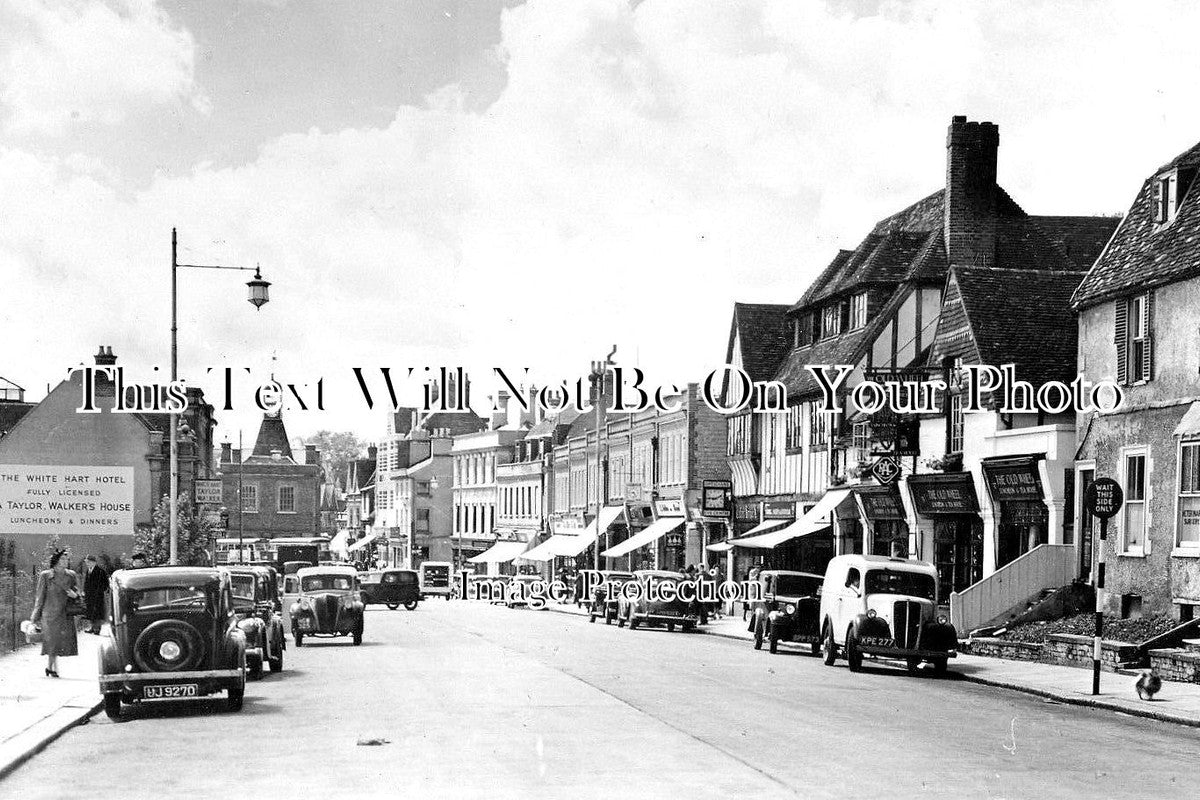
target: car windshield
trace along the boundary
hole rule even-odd
[[[349,576],[341,575],[310,575],[301,579],[301,592],[330,591],[350,591],[353,587],[353,581]]]
[[[236,602],[240,603],[243,602],[253,603],[255,594],[254,589],[255,580],[254,576],[250,575],[235,574],[231,576],[232,586],[232,591]]]
[[[410,572],[390,572],[383,575],[383,582],[391,584],[414,584],[417,582],[415,574]]]
[[[649,580],[650,585],[655,586],[661,586],[668,583],[677,583],[683,580],[681,577],[679,578],[667,576],[651,576]]]
[[[797,597],[804,596],[815,596],[822,585],[823,578],[813,576],[791,575],[777,575],[775,593],[780,595]]]
[[[148,589],[132,592],[129,600],[131,609],[135,611],[146,611],[173,608],[197,608],[208,609],[210,604],[210,596],[205,586],[196,586],[194,587],[168,587]]]
[[[912,596],[933,600],[935,591],[935,583],[932,576],[916,572],[891,570],[870,570],[866,577],[866,594],[891,594]]]

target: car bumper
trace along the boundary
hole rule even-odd
[[[102,675],[98,677],[101,692],[105,694],[119,693],[128,696],[141,696],[143,687],[149,685],[161,686],[165,685],[196,684],[198,694],[203,695],[226,690],[231,686],[242,682],[245,678],[244,671],[240,669],[220,669],[170,672],[145,672]]]
[[[956,657],[956,651],[950,651],[900,648],[893,646],[867,645],[861,645],[857,648],[864,654],[900,659],[916,658],[927,660]]]
[[[671,624],[682,624],[686,623],[697,624],[699,619],[697,615],[690,614],[684,615],[676,615],[656,613],[642,613],[634,612],[632,616],[640,622]]]

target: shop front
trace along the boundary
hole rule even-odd
[[[868,534],[864,548],[872,554],[907,559],[909,552],[909,533],[900,496],[896,486],[855,486],[854,494],[863,524]]]
[[[915,557],[934,563],[938,574],[938,603],[948,603],[951,592],[960,592],[983,577],[983,525],[973,479],[970,473],[910,475],[904,482],[914,513],[909,522],[914,534],[909,540],[915,547]]]
[[[996,569],[1001,568],[1041,544],[1048,543],[1048,509],[1038,463],[1042,457],[1038,455],[1013,457],[985,458],[981,463],[986,485],[994,508],[999,511],[996,541]]]

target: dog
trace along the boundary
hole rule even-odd
[[[1161,690],[1162,685],[1162,681],[1160,677],[1153,668],[1142,672],[1135,685],[1136,690],[1140,699],[1148,701],[1152,700],[1155,694]]]

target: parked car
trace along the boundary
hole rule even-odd
[[[589,601],[589,622],[594,622],[597,617],[602,617],[607,625],[618,618],[619,602],[619,592],[624,585],[636,579],[634,573],[628,572],[604,570],[597,573],[594,579],[595,583]]]
[[[936,674],[944,673],[949,658],[956,656],[957,634],[946,618],[937,613],[935,602],[937,595],[936,568],[927,562],[871,555],[844,555],[830,560],[823,582],[820,606],[822,622],[822,648],[825,664],[832,665],[840,653],[844,653],[851,671],[860,670],[864,654],[905,660],[910,671],[916,671],[925,660],[931,663]]]
[[[510,609],[519,606],[543,608],[548,598],[545,579],[538,575],[521,574],[511,577],[507,590],[507,597],[503,603]],[[536,597],[540,597],[540,604],[532,602]]]
[[[445,562],[439,562],[428,561],[420,563],[418,571],[420,578],[420,600],[430,596],[442,596],[449,601],[452,592],[451,579],[452,564]]]
[[[514,577],[510,575],[497,575],[493,576],[471,574],[467,575],[468,599],[488,602],[492,604],[507,604],[508,588]]]
[[[640,570],[633,573],[639,585],[636,599],[626,599],[623,595],[619,598],[618,627],[628,623],[630,630],[634,630],[641,624],[664,624],[670,632],[678,625],[686,632],[693,630],[699,619],[697,602],[677,598],[669,599],[672,587],[677,592],[680,584],[687,580],[682,574],[676,572],[652,570]],[[667,583],[676,585],[668,588],[668,599],[662,598],[663,588]]]
[[[417,571],[405,569],[385,569],[367,572],[367,578],[360,583],[363,600],[365,604],[382,604],[395,611],[402,605],[409,611],[416,610],[420,596],[419,577]]]
[[[364,606],[358,588],[357,572],[349,566],[320,566],[300,569],[297,574],[299,598],[290,608],[292,634],[297,647],[301,647],[305,636],[352,636],[355,645],[361,645],[364,628]]]
[[[112,636],[102,640],[99,659],[99,683],[107,715],[116,721],[122,715],[122,704],[148,700],[193,698],[225,691],[230,711],[242,709],[246,680],[246,638],[237,623],[229,573],[215,568],[172,566],[116,571],[111,579]]]
[[[280,672],[283,668],[285,637],[279,589],[274,568],[261,566],[232,566],[227,568],[231,576],[235,613],[238,618],[238,625],[246,636],[246,652],[249,677],[253,679],[261,678],[265,662],[272,672]]]
[[[754,633],[754,646],[756,650],[761,648],[765,639],[768,643],[770,653],[776,653],[780,641],[810,644],[813,656],[820,652],[821,629],[820,599],[823,576],[805,572],[778,570],[763,570],[759,576],[763,593],[761,601],[754,603],[748,630]]]

